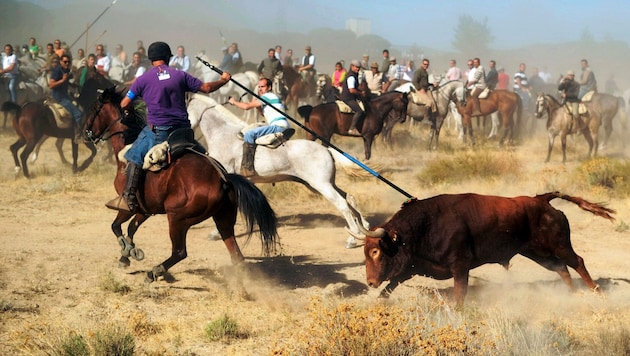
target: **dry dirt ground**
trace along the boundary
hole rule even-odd
[[[261,186],[278,215],[282,253],[265,259],[256,236],[242,249],[247,259],[248,273],[238,279],[223,243],[209,238],[214,225],[209,220],[193,228],[188,235],[188,258],[171,269],[166,277],[149,285],[144,282],[145,273],[168,257],[170,246],[165,215],[151,217],[136,234],[136,245],[145,251],[146,258],[125,269],[118,268],[119,247],[109,227],[116,213],[103,206],[114,194],[112,183],[115,169],[100,152],[97,161],[81,174],[73,175],[70,168],[60,163],[51,139],[44,144],[39,160],[30,166],[35,177],[30,180],[14,175],[14,166],[7,147],[16,139],[12,129],[0,131],[0,146],[5,157],[0,162],[0,219],[2,246],[0,262],[0,354],[42,354],[63,337],[75,332],[89,338],[106,327],[123,327],[134,331],[137,354],[241,355],[268,354],[275,343],[284,341],[309,319],[306,310],[312,297],[333,297],[364,305],[377,302],[377,290],[366,287],[363,248],[345,249],[344,221],[331,204],[294,183]],[[426,125],[410,129],[408,124],[396,128],[395,136],[414,144],[389,149],[379,142],[374,149],[371,165],[382,170],[385,177],[416,197],[423,198],[439,194],[472,192],[505,196],[533,195],[556,189],[597,202],[604,202],[617,211],[615,224],[585,212],[568,202],[556,201],[552,204],[566,213],[570,222],[574,249],[583,257],[593,278],[604,288],[605,299],[588,292],[575,272],[571,271],[579,291],[570,294],[555,274],[522,257],[515,257],[508,272],[498,265],[485,265],[471,272],[471,286],[466,302],[483,310],[492,308],[533,322],[553,318],[570,321],[579,329],[600,323],[602,316],[618,315],[628,321],[630,302],[630,232],[616,228],[623,223],[630,223],[630,199],[611,199],[601,190],[575,191],[568,177],[587,152],[582,137],[569,144],[568,163],[562,166],[557,146],[551,163],[543,164],[546,147],[545,134],[539,132],[535,138],[510,150],[495,148],[501,154],[514,155],[522,169],[516,177],[448,184],[420,184],[417,175],[428,161],[450,154],[426,152]],[[398,210],[405,197],[375,178],[338,171],[338,185],[355,196],[359,206],[373,226],[382,222]],[[226,343],[209,341],[204,335],[205,325],[227,314],[247,330],[251,337]],[[434,287],[448,298],[453,280],[439,281],[417,276],[396,290],[389,302],[396,303]],[[362,146],[357,139],[336,139],[336,144],[362,159]],[[443,130],[443,144],[456,150],[470,150],[458,142],[452,130]],[[603,155],[629,157],[618,136]],[[112,279],[130,288],[127,293],[116,293],[104,287]],[[496,147],[496,143],[481,140],[479,146]],[[238,221],[237,232],[244,232],[243,222]],[[66,157],[70,150],[66,141]]]

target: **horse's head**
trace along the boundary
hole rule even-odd
[[[95,144],[101,141],[105,141],[121,131],[113,133],[111,131],[113,127],[123,119],[123,111],[120,105],[122,99],[122,95],[116,92],[114,87],[104,89],[100,90],[97,99],[94,104],[85,124],[85,133],[88,139]],[[132,114],[136,114],[131,107]]]
[[[318,97],[322,96],[323,94],[324,88],[328,85],[332,85],[332,83],[330,78],[331,77],[326,74],[321,74],[321,73],[317,75],[317,79],[316,84],[317,88],[316,93]]]
[[[546,112],[548,113],[550,106],[549,100],[544,93],[540,92],[538,93],[537,94],[537,98],[535,104],[535,109],[534,113],[536,118],[541,118]]]

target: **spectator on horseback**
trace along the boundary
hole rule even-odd
[[[307,45],[305,48],[305,54],[302,58],[297,71],[301,74],[303,80],[307,85],[308,88],[313,80],[315,73],[315,65],[316,59],[315,55],[311,51],[311,46]]]
[[[456,66],[456,60],[452,58],[449,62],[449,68],[446,73],[445,78],[447,81],[451,81],[460,80],[462,76],[461,70]]]
[[[293,66],[293,60],[292,55],[293,57],[293,53],[292,49],[287,49],[286,53],[283,60],[282,61],[283,65]]]
[[[504,90],[508,90],[510,80],[510,76],[506,73],[504,67],[499,67],[498,70],[498,80],[496,89]]]
[[[351,61],[350,70],[347,74],[347,76],[342,88],[340,98],[353,110],[354,114],[348,133],[348,134],[356,136],[361,136],[360,132],[356,128],[360,119],[364,116],[364,112],[359,103],[365,95],[365,93],[359,89],[358,73],[361,67],[361,62],[355,59]]]
[[[124,85],[129,86],[134,83],[136,79],[145,73],[146,69],[141,63],[141,54],[138,52],[134,52],[132,59],[132,63],[126,68],[125,73],[123,78],[124,80]]]
[[[40,45],[36,44],[36,39],[33,37],[32,36],[29,40],[29,52],[32,59],[34,59],[38,57],[39,55],[39,46]]]
[[[107,77],[110,69],[111,63],[109,56],[105,53],[103,44],[98,44],[96,47],[96,66],[99,73],[104,76]]]
[[[383,91],[384,81],[384,77],[383,73],[379,71],[379,66],[377,62],[373,62],[370,67],[370,71],[365,71],[365,80],[372,96],[379,96]]]
[[[258,73],[260,78],[264,78],[273,79],[278,73],[282,71],[282,65],[280,61],[276,56],[275,48],[269,48],[267,53],[267,57],[262,60],[258,67]]]
[[[72,69],[73,71],[77,70],[83,66],[84,66],[86,62],[85,53],[83,48],[79,48],[77,51],[77,56],[73,58],[72,63]]]
[[[46,65],[45,63],[44,67],[40,68],[39,71],[48,74],[52,71],[52,63],[53,59],[59,60],[59,56],[55,55],[54,48],[52,43],[48,43],[47,46],[47,51],[45,55]]]
[[[282,50],[282,46],[280,45],[276,45],[274,49],[274,56],[279,60],[281,65],[283,65]]]
[[[178,129],[191,127],[186,107],[186,92],[200,92],[209,93],[218,89],[229,81],[231,77],[229,73],[224,72],[218,81],[204,83],[186,72],[172,69],[168,67],[168,62],[172,55],[169,45],[163,42],[154,42],[149,46],[148,56],[152,63],[152,68],[147,70],[145,74],[137,78],[130,88],[120,104],[124,111],[128,111],[134,99],[141,97],[145,101],[147,109],[147,119],[148,125],[144,127],[132,146],[125,154],[125,158],[128,162],[125,188],[121,196],[114,199],[106,204],[107,208],[134,212],[138,204],[136,194],[139,181],[144,173],[142,167],[145,156],[153,145],[164,142],[172,132]]]
[[[572,70],[568,70],[566,76],[562,77],[557,90],[562,92],[562,97],[564,102],[567,103],[570,108],[571,113],[572,117],[574,123],[579,123],[579,103],[580,101],[579,96],[580,88],[580,84],[574,80],[574,73]]]
[[[75,142],[81,142],[81,132],[80,123],[82,116],[81,112],[72,102],[68,92],[69,82],[71,78],[70,71],[70,57],[65,53],[61,58],[57,67],[53,71],[50,78],[49,87],[51,90],[52,96],[56,101],[70,112],[74,119],[75,137]]]
[[[342,87],[347,75],[347,71],[343,67],[341,62],[337,62],[335,65],[335,69],[332,74],[331,76],[332,82],[333,88],[334,86],[337,90],[341,91]]]
[[[386,49],[385,48],[382,52],[383,58],[380,68],[380,72],[384,73],[385,76],[388,72],[390,64],[390,58],[389,51]]]
[[[238,44],[234,42],[235,43],[232,43],[229,49],[229,53],[230,53],[232,57],[231,62],[232,60],[232,66],[231,64],[232,69],[231,73],[235,73],[240,71],[243,66],[243,58],[241,53],[239,49],[238,48]]]
[[[483,67],[480,63],[480,58],[474,58],[473,63],[474,70],[474,74],[469,79],[466,84],[466,88],[470,90],[470,96],[472,99],[473,106],[473,110],[472,115],[475,116],[481,115],[481,111],[480,107],[479,96],[487,86],[485,79],[485,71]]]
[[[17,93],[19,78],[19,62],[15,53],[14,54],[13,46],[7,43],[4,48],[4,53],[2,65],[2,69],[0,73],[3,77],[8,79],[8,89],[10,94],[10,98],[12,102],[17,103]]]
[[[269,134],[284,132],[290,126],[285,116],[278,112],[274,108],[284,111],[285,108],[280,99],[272,90],[272,80],[268,78],[261,78],[258,84],[258,94],[264,101],[255,98],[248,102],[241,102],[237,101],[233,98],[228,99],[230,104],[244,110],[249,110],[253,108],[257,108],[262,113],[265,118],[267,125],[254,128],[245,132],[243,136],[243,155],[241,165],[241,174],[246,177],[251,177],[257,175],[255,171],[254,163],[256,147],[256,139]]]
[[[61,55],[67,54],[61,45],[61,41],[59,39],[55,39],[57,40],[54,40],[53,49],[54,53],[60,58],[63,56]]]
[[[367,54],[363,54],[361,62],[361,70],[364,71],[368,71],[370,70],[369,55]]]
[[[228,47],[222,47],[221,50],[223,54],[223,57],[221,61],[217,67],[223,71],[231,72],[232,66],[232,54],[230,54],[229,49]]]
[[[539,75],[539,70],[536,66],[532,70],[532,74],[529,78],[528,82],[532,92],[535,94],[544,91],[545,83],[544,79]]]
[[[185,48],[180,44],[177,48],[177,54],[172,57],[169,62],[169,67],[188,72],[190,68],[190,58],[185,53]]]
[[[485,78],[487,86],[490,90],[495,90],[497,86],[498,82],[498,73],[496,69],[496,63],[494,60],[490,60],[489,63],[489,70]]]
[[[412,83],[416,89],[416,93],[412,97],[416,104],[423,105],[427,111],[427,116],[433,114],[437,113],[437,107],[433,95],[428,92],[434,88],[434,84],[429,82],[429,75],[428,71],[430,63],[429,59],[424,58],[422,61],[421,67],[414,72]]]
[[[88,78],[97,73],[99,73],[98,72],[96,68],[96,55],[91,53],[92,54],[89,54],[85,65],[81,68],[80,67],[79,82],[79,87],[83,87]]]
[[[581,100],[585,94],[592,90],[597,92],[597,83],[594,74],[591,69],[586,59],[582,59],[581,64],[582,72],[580,80],[578,82],[580,86],[578,98]]]
[[[513,88],[516,93],[521,97],[523,106],[525,108],[529,107],[530,92],[530,88],[527,77],[525,73],[526,66],[525,63],[520,63],[518,72],[514,73],[514,84]]]
[[[402,79],[402,72],[399,67],[396,57],[392,56],[393,57],[389,57],[389,66],[386,72],[386,83],[383,91],[385,92],[388,91],[393,82]],[[395,87],[391,89],[393,90],[395,88]]]

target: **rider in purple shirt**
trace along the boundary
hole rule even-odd
[[[205,83],[189,74],[169,67],[168,62],[172,55],[170,48],[165,42],[154,42],[149,46],[148,56],[152,63],[152,68],[136,79],[125,97],[121,102],[121,106],[125,111],[136,97],[142,97],[146,104],[148,125],[144,127],[136,140],[125,155],[125,159],[129,162],[127,168],[127,182],[122,195],[105,204],[109,208],[134,212],[137,206],[136,192],[140,178],[143,174],[142,166],[144,157],[153,146],[166,140],[170,133],[180,128],[190,128],[186,106],[185,96],[186,92],[200,92],[209,93],[218,89],[229,81],[231,77],[229,73],[224,72],[218,81]]]

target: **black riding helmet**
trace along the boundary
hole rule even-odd
[[[167,63],[172,56],[173,56],[170,48],[168,44],[164,42],[154,42],[149,46],[148,51],[148,58],[152,61],[163,60]]]

